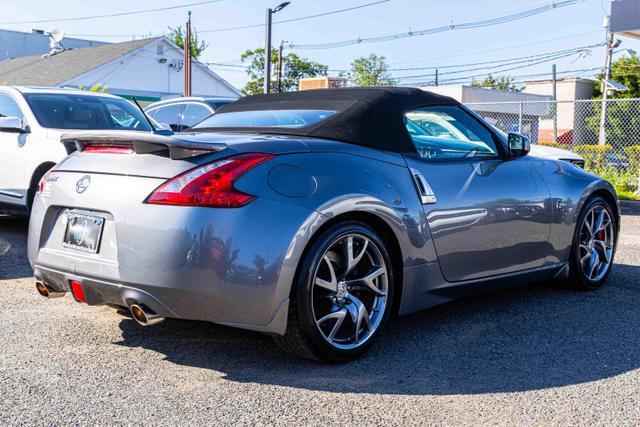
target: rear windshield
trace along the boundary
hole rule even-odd
[[[99,96],[67,94],[34,94],[23,95],[41,126],[46,128],[65,129],[116,130],[132,130],[149,131],[152,130],[139,109],[124,99]]]
[[[204,120],[193,127],[193,129],[202,128],[234,128],[257,127],[298,128],[306,127],[322,121],[335,114],[335,111],[319,110],[260,110],[256,111],[248,111],[224,113],[216,114]]]

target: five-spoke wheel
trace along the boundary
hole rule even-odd
[[[393,300],[393,267],[383,239],[371,228],[361,223],[350,221],[337,224],[326,230],[311,246],[303,261],[292,295],[286,335],[282,337],[275,337],[276,342],[284,349],[299,356],[333,362],[349,360],[359,355],[372,345],[379,335],[389,315]]]
[[[609,203],[601,197],[595,197],[585,203],[576,227],[572,250],[570,274],[568,284],[579,290],[592,290],[597,289],[603,285],[611,269],[616,245],[617,231],[617,220]]]
[[[598,281],[606,274],[610,266],[612,260],[614,245],[614,224],[612,219],[606,208],[602,205],[595,205],[588,212],[583,221],[581,230],[579,247],[580,251],[580,264],[584,275],[592,281]]]
[[[354,348],[365,342],[373,334],[380,324],[387,302],[387,266],[380,251],[372,241],[364,235],[354,233],[342,236],[331,245],[324,255],[315,273],[313,295],[313,311],[315,323],[323,336],[329,343],[337,348],[346,349]]]

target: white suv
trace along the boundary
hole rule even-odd
[[[60,141],[60,135],[75,130],[92,130],[113,129],[152,131],[151,127],[137,107],[125,99],[116,96],[85,91],[64,89],[0,86],[0,210],[9,213],[28,214],[38,184],[43,175],[58,162],[68,155],[67,149]]]

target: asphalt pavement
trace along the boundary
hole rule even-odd
[[[275,424],[283,425],[368,424],[402,425],[417,424],[473,425],[640,425],[640,210],[624,216],[616,263],[605,289],[591,293],[573,292],[543,283],[489,295],[462,300],[409,316],[392,319],[385,334],[373,351],[355,362],[342,365],[325,365],[298,360],[283,353],[266,336],[200,322],[168,321],[146,328],[106,307],[90,307],[76,303],[69,297],[46,301],[37,295],[26,258],[27,221],[0,217],[0,425],[125,424],[164,425]]]

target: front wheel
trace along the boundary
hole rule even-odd
[[[344,362],[355,358],[368,350],[380,335],[390,314],[393,301],[393,274],[391,261],[383,240],[369,227],[361,223],[349,221],[335,225],[326,230],[311,246],[304,257],[292,292],[287,331],[283,337],[273,337],[278,345],[286,351],[300,357],[329,362]]]
[[[600,197],[595,197],[587,201],[578,220],[572,246],[568,284],[572,288],[585,291],[598,289],[603,286],[611,270],[616,246],[617,230],[616,218],[610,205],[606,200]]]

